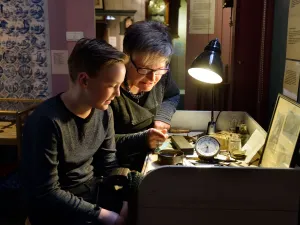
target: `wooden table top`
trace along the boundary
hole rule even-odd
[[[0,121],[0,144],[3,145],[15,145],[16,143],[16,124],[14,122],[4,121]]]

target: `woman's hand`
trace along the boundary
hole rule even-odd
[[[157,130],[159,129],[150,128],[148,131],[148,145],[151,149],[155,149],[162,145],[164,141],[168,138],[167,129]]]
[[[170,129],[170,125],[167,123],[160,121],[154,121],[154,126],[152,126],[156,129],[161,130],[165,129],[169,130]]]

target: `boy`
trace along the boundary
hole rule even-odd
[[[73,50],[68,61],[71,83],[68,91],[51,98],[42,103],[31,115],[28,119],[23,132],[22,169],[22,178],[29,207],[29,219],[32,225],[47,224],[124,224],[127,214],[127,204],[124,194],[120,195],[102,182],[112,170],[118,166],[115,156],[115,147],[113,117],[109,104],[115,97],[120,95],[119,89],[125,75],[125,64],[128,60],[125,54],[118,51],[104,41],[93,39],[80,39]],[[129,179],[133,177],[129,172]]]

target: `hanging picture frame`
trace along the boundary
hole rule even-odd
[[[95,9],[100,9],[104,10],[104,0],[94,0],[94,3]]]
[[[300,122],[300,104],[285,96],[279,93],[274,109],[263,153],[260,162],[260,167],[282,168],[286,168],[295,167],[299,156],[300,140],[299,142]]]

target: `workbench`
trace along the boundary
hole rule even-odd
[[[146,176],[140,186],[138,196],[138,207],[137,225],[175,225],[190,224],[213,225],[225,224],[232,225],[264,225],[268,224],[277,225],[299,225],[300,169],[275,169],[255,167],[229,167],[207,166],[199,167],[183,166],[162,166],[156,163],[157,155],[149,154],[145,161],[142,173]],[[210,112],[196,111],[177,111],[172,118],[171,126],[196,131],[206,131],[207,124],[210,119]],[[250,116],[244,112],[226,112],[221,113],[217,122],[217,130],[227,130],[234,123],[239,120],[247,125],[250,135],[257,129],[266,137],[266,131]]]
[[[171,122],[171,127],[189,130],[193,132],[201,133],[205,133],[207,128],[207,124],[210,119],[211,113],[210,111],[192,111],[178,110],[174,115]],[[228,130],[233,126],[235,126],[235,124],[242,123],[246,124],[250,135],[257,129],[262,135],[262,136],[266,137],[267,133],[250,115],[244,112],[230,111],[224,111],[220,112],[216,111],[214,117],[218,119],[216,126],[217,130],[224,130],[222,131]],[[160,167],[162,166],[157,163],[157,154],[153,153],[149,153],[146,157],[142,171],[143,174],[147,174],[148,172]],[[215,165],[203,164],[203,167],[212,167]],[[190,164],[184,160],[183,164],[186,166]]]

